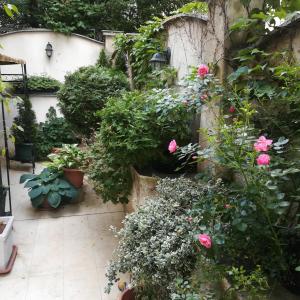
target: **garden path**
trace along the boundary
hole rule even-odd
[[[122,205],[105,204],[95,194],[89,185],[84,184],[85,201],[78,204],[69,205],[55,211],[38,211],[32,208],[26,190],[19,183],[19,178],[25,171],[11,170],[11,186],[13,206],[13,214],[15,218],[14,227],[14,237],[15,243],[18,247],[18,254],[12,273],[0,277],[0,300],[116,300],[120,292],[115,288],[110,295],[104,294],[105,280],[105,268],[116,245],[117,241],[109,229],[111,225],[120,227],[124,216]],[[39,164],[38,169],[43,168]]]

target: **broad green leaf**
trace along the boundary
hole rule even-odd
[[[32,188],[36,187],[40,185],[40,181],[34,180],[30,180],[26,182],[24,186],[26,188]]]
[[[295,271],[300,272],[300,266],[299,266],[295,268]]]
[[[43,194],[46,195],[49,193],[50,189],[50,185],[46,185],[44,186],[43,187]]]
[[[45,199],[44,195],[42,195],[36,198],[32,199],[31,200],[32,206],[36,208],[37,208],[43,203]]]
[[[59,184],[59,188],[66,189],[70,187],[70,184],[66,181],[62,179],[61,179]]]
[[[36,187],[38,188],[33,188],[28,194],[31,199],[33,199],[39,197],[43,192],[43,191],[42,187]]]
[[[60,205],[61,201],[61,197],[58,193],[50,192],[47,198],[47,199],[49,203],[53,208],[57,208]]]
[[[23,174],[20,178],[19,184],[20,182],[21,184],[28,180],[29,180],[33,179],[37,177],[37,175],[33,174]]]

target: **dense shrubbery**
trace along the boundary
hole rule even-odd
[[[116,251],[117,257],[110,265],[107,276],[109,280],[108,291],[117,278],[119,272],[125,273],[129,272],[132,276],[133,281],[132,283],[137,292],[147,296],[151,299],[169,299],[170,290],[172,290],[175,279],[180,276],[185,276],[190,274],[196,259],[196,252],[193,246],[193,239],[194,223],[187,221],[187,210],[192,207],[192,203],[200,198],[202,191],[201,187],[186,179],[163,179],[158,186],[158,196],[150,199],[144,207],[138,211],[126,217],[123,228],[118,234],[120,241],[119,245]]]
[[[99,114],[102,120],[100,129],[96,136],[96,140],[91,149],[91,159],[92,161],[89,174],[95,185],[96,190],[102,195],[104,200],[108,200],[126,202],[131,186],[130,166],[143,167],[148,166],[155,163],[169,165],[169,170],[173,171],[176,167],[175,161],[167,151],[167,146],[171,138],[175,136],[181,141],[188,141],[190,129],[189,122],[192,116],[189,112],[187,108],[176,95],[170,90],[153,90],[146,93],[134,92],[126,93],[120,98],[112,98],[107,102],[105,107]]]
[[[64,144],[73,144],[79,141],[71,127],[66,121],[63,117],[57,117],[56,110],[51,106],[47,114],[47,119],[44,123],[40,123],[38,129],[37,136],[36,149],[37,159],[45,159],[49,153],[51,153],[52,149],[57,147],[60,148]]]
[[[127,80],[124,74],[112,69],[103,68],[96,66],[90,66],[88,67],[83,67],[73,73],[66,76],[65,83],[58,93],[59,104],[66,119],[74,128],[79,133],[89,136],[93,131],[99,127],[100,119],[94,114],[103,107],[108,98],[113,97],[117,97],[128,88]]]

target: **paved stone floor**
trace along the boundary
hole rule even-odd
[[[78,204],[69,205],[54,211],[39,211],[32,208],[27,192],[19,182],[19,176],[25,172],[10,170],[13,208],[13,214],[15,218],[14,227],[14,240],[19,250],[13,270],[9,275],[0,276],[0,300],[118,300],[119,291],[115,288],[109,296],[103,292],[106,284],[105,275],[106,266],[116,245],[117,241],[109,229],[111,225],[120,227],[124,216],[122,205],[105,204],[97,197],[89,186],[85,183],[85,201]]]

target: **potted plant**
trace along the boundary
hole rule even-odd
[[[120,300],[134,300],[136,299],[134,291],[134,289],[126,289],[122,294],[120,297]]]
[[[13,246],[13,232],[12,230],[14,217],[10,216],[11,217],[0,217],[0,274],[8,273],[11,269],[16,255],[16,247]]]
[[[14,123],[11,131],[13,136],[15,140],[15,159],[22,162],[33,162],[33,151],[34,143],[36,139],[37,129],[36,117],[35,113],[32,109],[32,105],[29,99],[25,97],[22,102],[18,102],[18,116],[14,119]]]
[[[77,144],[64,144],[60,151],[55,153],[51,153],[48,157],[52,162],[50,165],[58,169],[63,171],[65,177],[71,184],[77,188],[80,188],[83,184],[83,180],[84,174],[81,169],[83,166],[85,160],[85,156],[83,152],[78,148]]]
[[[46,168],[39,174],[23,174],[20,179],[20,183],[25,183],[24,187],[29,189],[28,194],[31,200],[32,206],[36,208],[44,207],[45,208],[57,208],[64,201],[70,201],[75,200],[78,194],[78,190],[74,187],[68,182],[62,178],[62,173],[55,169]]]

